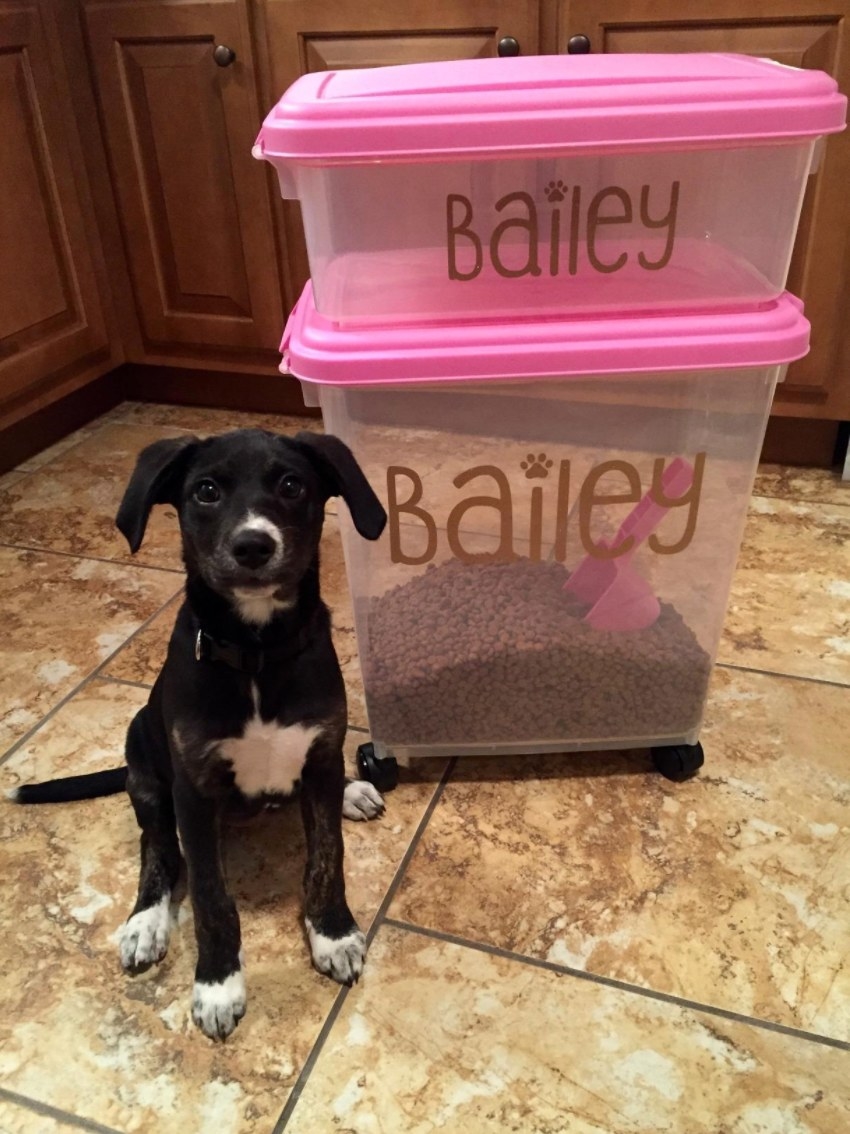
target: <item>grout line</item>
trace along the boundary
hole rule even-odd
[[[153,687],[152,683],[148,683],[117,677],[107,674],[101,674],[98,678],[100,681],[138,688],[150,691]]]
[[[850,688],[850,683],[823,678],[813,677],[797,674],[791,674],[779,671],[764,669],[733,663],[719,661],[714,664],[719,668],[725,668],[743,672],[750,672],[766,676],[782,678],[793,681],[799,681],[845,689]]]
[[[71,1125],[96,1134],[119,1134],[115,1130],[90,1119],[75,1115],[37,1100],[15,1093],[0,1086],[0,1098],[45,1117],[49,1117],[66,1124]]]
[[[749,499],[751,500],[756,498],[776,501],[793,505],[812,505],[829,507],[834,506],[842,507],[850,505],[850,489],[847,490],[847,499],[842,501],[814,499],[798,497],[792,497],[775,495],[765,492],[759,492],[754,489]]]
[[[97,562],[119,567],[126,567],[180,575],[184,574],[184,568],[173,568],[157,566],[140,562],[109,558],[71,552],[44,547],[37,547],[16,543],[11,543],[0,540],[0,547],[39,554],[54,555],[71,559]]]
[[[356,732],[361,734],[370,735],[370,729],[366,727],[349,724],[348,726],[348,731]]]
[[[386,913],[393,900],[407,870],[409,864],[427,827],[434,812],[440,801],[457,763],[457,757],[451,757],[448,762],[433,794],[391,882],[367,933],[367,942],[371,944],[380,926],[386,919]]]
[[[297,1104],[327,1039],[334,1026],[347,997],[351,989],[343,985],[339,991],[299,1075],[292,1089],[285,1105],[272,1130],[272,1134],[282,1134]]]
[[[421,838],[440,799],[456,762],[456,758],[450,758],[425,810],[366,935],[368,945],[372,942],[376,933],[385,919],[386,911],[392,901]],[[282,1111],[271,1134],[282,1134],[291,1117],[350,990],[344,986],[340,991],[307,1058]]]
[[[820,1045],[850,1052],[850,1043],[790,1026],[749,1016],[730,1010],[644,987],[546,960],[528,956],[496,946],[388,917],[382,923],[387,926],[462,947],[469,948],[496,957],[516,962],[564,976],[568,976],[700,1013],[714,1015],[730,1021],[796,1038]]]
[[[53,717],[71,700],[96,679],[115,657],[122,650],[153,622],[169,605],[179,592],[175,592],[169,599],[158,608],[134,631],[69,692],[58,702],[31,728],[0,756],[0,766],[4,765],[18,750],[24,746],[43,725]]]

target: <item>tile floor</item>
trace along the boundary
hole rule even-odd
[[[366,973],[355,990],[341,990],[311,970],[298,922],[303,844],[296,808],[232,833],[227,867],[242,913],[249,976],[250,1012],[227,1045],[214,1046],[192,1028],[187,1010],[193,960],[190,911],[183,902],[168,958],[158,970],[128,981],[118,967],[114,933],[132,904],[137,832],[124,797],[36,810],[0,803],[3,965],[0,969],[0,1133],[73,1131],[360,1134],[515,1132],[537,1134],[838,1134],[850,1125],[850,488],[827,473],[765,468],[757,482],[703,735],[710,757],[701,777],[678,787],[657,777],[641,754],[426,764],[405,774],[381,822],[345,826],[349,901],[373,940]],[[285,429],[295,421],[127,403],[0,479],[2,786],[115,764],[127,722],[154,678],[181,587],[174,515],[160,509],[140,554],[131,560],[111,524],[117,499],[138,448],[159,437],[257,422]],[[324,584],[351,699],[350,756],[367,727],[336,519],[330,515],[324,546]]]

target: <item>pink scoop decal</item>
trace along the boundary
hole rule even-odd
[[[616,559],[602,559],[586,556],[571,575],[563,589],[591,607],[582,620],[597,630],[620,631],[645,629],[653,625],[660,613],[660,604],[646,580],[632,567],[630,562],[641,543],[651,534],[668,513],[668,508],[654,500],[650,491],[645,495],[623,522],[613,540],[607,544],[601,540],[601,546],[614,550],[630,539],[634,542]],[[665,470],[662,479],[664,498],[684,494],[693,482],[693,470],[689,463],[677,457]]]

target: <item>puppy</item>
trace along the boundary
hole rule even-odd
[[[178,511],[187,579],[185,597],[171,637],[166,660],[145,707],[133,718],[126,739],[126,769],[18,789],[20,802],[91,797],[127,787],[141,832],[141,866],[137,901],[120,935],[120,961],[127,972],[138,972],[162,960],[168,947],[170,897],[178,877],[182,846],[194,916],[198,953],[191,1012],[196,1025],[210,1038],[225,1039],[246,1011],[246,989],[241,960],[239,916],[224,879],[220,828],[229,803],[258,807],[290,795],[300,781],[300,804],[306,834],[305,925],[315,968],[342,984],[358,980],[367,946],[345,900],[341,817],[370,818],[383,811],[383,801],[372,785],[344,780],[343,745],[348,723],[345,690],[319,588],[319,544],[327,498],[341,495],[361,536],[373,540],[381,536],[387,516],[350,451],[338,438],[302,433],[291,439],[258,430],[242,430],[201,441],[193,437],[158,441],[141,452],[115,521],[134,553],[140,547],[152,505],[168,503]]]

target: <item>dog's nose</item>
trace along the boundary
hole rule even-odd
[[[245,531],[236,537],[232,544],[231,551],[234,558],[240,565],[249,569],[257,569],[265,565],[272,556],[275,550],[275,543],[269,534],[262,531]]]

